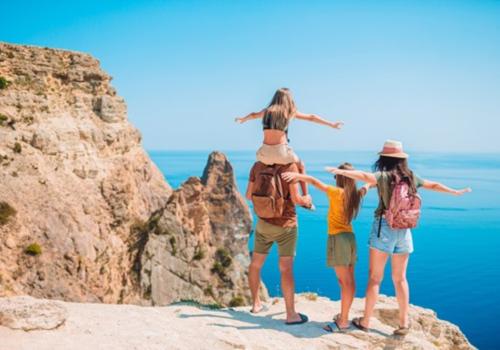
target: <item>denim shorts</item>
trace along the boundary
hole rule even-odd
[[[379,227],[379,219],[377,216],[373,223],[369,240],[369,244],[370,248],[374,248],[388,254],[409,254],[413,252],[413,244],[411,230],[409,229],[391,229],[383,217],[381,226],[380,235],[378,235]]]

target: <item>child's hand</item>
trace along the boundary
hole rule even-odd
[[[281,177],[287,182],[291,182],[297,180],[300,175],[299,173],[293,172],[285,172],[281,174]]]
[[[459,190],[455,190],[453,194],[458,196],[463,195],[463,194],[472,192],[472,190],[469,186],[468,188],[466,188]]]
[[[344,122],[342,121],[338,121],[340,122],[333,122],[331,123],[331,127],[337,129],[341,129],[344,124]]]
[[[236,122],[240,124],[244,123],[245,121],[246,120],[242,117],[237,117],[235,118],[235,122]]]

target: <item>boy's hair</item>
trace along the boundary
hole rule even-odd
[[[358,190],[356,184],[356,180],[340,175],[336,175],[336,186],[344,190],[344,212],[349,224],[353,219],[355,219],[358,214],[364,192],[362,189]],[[340,165],[338,169],[354,170],[352,164],[345,162]]]

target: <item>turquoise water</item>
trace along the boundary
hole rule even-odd
[[[498,261],[500,254],[500,155],[458,154],[432,154],[421,153],[412,155],[410,165],[415,172],[424,178],[440,181],[452,187],[473,187],[473,192],[460,197],[435,193],[423,190],[423,212],[419,227],[413,231],[415,251],[411,256],[408,272],[412,303],[435,310],[440,318],[448,320],[458,325],[474,345],[481,349],[494,349],[500,347],[498,318],[500,314],[500,265]],[[310,188],[318,211],[298,210],[300,230],[295,270],[297,292],[312,291],[339,300],[339,291],[333,271],[326,267],[326,256],[325,252],[327,199],[323,193]],[[190,176],[202,174],[209,152],[156,152],[150,152],[153,159],[173,187],[177,187]],[[322,169],[327,165],[336,165],[344,161],[352,162],[356,168],[368,170],[375,159],[375,154],[361,152],[304,151],[299,153],[306,164],[308,172],[326,182],[332,182],[331,176]],[[356,268],[357,296],[363,297],[367,280],[368,234],[377,200],[376,191],[372,190],[365,199],[359,216],[354,225],[358,244],[359,258]],[[225,152],[234,167],[240,192],[244,192],[250,168],[254,160],[254,152]],[[274,248],[263,270],[263,279],[272,296],[280,294],[276,252]],[[380,292],[389,295],[394,295],[389,266]]]

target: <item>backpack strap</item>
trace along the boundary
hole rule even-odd
[[[381,229],[382,221],[382,217],[385,210],[385,206],[381,192],[381,187],[379,184],[381,183],[383,176],[381,171],[381,175],[379,179],[378,181],[377,179],[378,192],[381,205],[382,211],[380,214],[379,219],[378,232],[377,237],[380,238]]]
[[[284,198],[283,191],[282,183],[280,175],[281,165],[274,165],[274,167],[273,172],[276,184],[277,191],[281,198]]]

